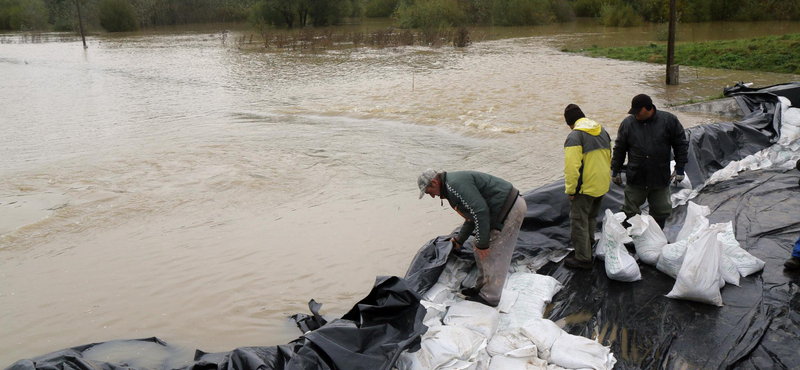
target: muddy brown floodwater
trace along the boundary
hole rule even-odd
[[[416,174],[429,166],[446,170],[473,169],[501,176],[525,191],[562,177],[563,141],[568,132],[561,112],[571,102],[614,133],[635,93],[650,93],[659,107],[697,97],[717,95],[726,84],[742,81],[765,85],[796,79],[793,75],[683,68],[681,86],[664,87],[662,66],[587,57],[559,51],[565,46],[649,43],[654,28],[608,29],[586,21],[565,25],[484,31],[508,38],[476,43],[466,49],[415,47],[279,53],[221,43],[211,26],[90,37],[88,51],[75,41],[16,42],[18,35],[0,35],[0,102],[0,365],[70,346],[114,339],[156,336],[186,350],[225,351],[239,346],[282,344],[300,335],[286,317],[306,310],[309,298],[324,303],[322,312],[330,318],[341,315],[370,290],[376,275],[403,275],[413,255],[429,238],[448,233],[460,224],[458,215],[429,198],[417,201]],[[754,23],[742,36],[798,31],[798,24],[769,23],[764,30]],[[729,24],[717,31],[699,24],[693,37],[710,39],[730,36]],[[685,126],[715,121],[717,117],[679,115]],[[251,31],[234,29],[231,38]]]

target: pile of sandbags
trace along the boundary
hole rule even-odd
[[[637,215],[628,220],[630,227],[626,230],[622,227],[623,213],[614,214],[607,209],[603,225],[603,232],[596,250],[601,251],[605,259],[606,273],[610,279],[630,282],[642,279],[635,258],[629,254],[622,244],[632,241],[639,259],[644,263],[654,266],[660,271],[676,279],[676,284],[667,296],[671,298],[684,299],[722,306],[719,290],[726,284],[739,285],[740,277],[747,276],[763,269],[764,262],[742,249],[735,237],[731,222],[710,225],[709,220],[705,217],[711,214],[709,208],[689,201],[684,224],[678,234],[676,242],[668,243],[666,236],[652,217],[648,215]]]
[[[565,332],[553,322],[542,318],[547,304],[563,286],[553,277],[524,272],[511,273],[507,280],[501,303],[497,309],[474,302],[461,300],[456,293],[468,278],[468,268],[456,259],[451,259],[440,278],[435,291],[430,290],[424,296],[442,301],[438,302],[422,300],[422,304],[428,311],[423,323],[430,328],[421,338],[421,348],[417,352],[401,354],[396,364],[397,370],[541,370],[584,369],[611,370],[616,361],[610,349],[593,340]],[[503,300],[507,306],[502,310]]]

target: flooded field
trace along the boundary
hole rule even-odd
[[[70,346],[113,339],[155,336],[188,350],[221,351],[241,346],[282,344],[300,335],[287,316],[306,311],[309,298],[323,303],[323,315],[340,316],[369,291],[376,275],[403,275],[414,253],[430,238],[448,233],[460,224],[459,215],[429,199],[417,200],[416,175],[425,168],[482,170],[503,177],[525,191],[562,178],[563,142],[568,132],[562,116],[565,105],[575,103],[614,134],[635,94],[650,93],[659,107],[719,94],[724,86],[740,81],[766,85],[795,80],[799,76],[683,67],[680,86],[663,86],[663,66],[585,57],[560,51],[563,47],[647,43],[653,41],[655,26],[630,29],[606,28],[584,21],[544,27],[474,30],[490,39],[460,50],[452,47],[346,48],[308,52],[266,52],[258,46],[223,43],[218,35],[229,26],[231,40],[254,31],[225,25],[149,30],[131,34],[90,36],[87,51],[72,37],[44,34],[37,43],[18,34],[0,34],[0,243],[0,364],[5,367],[17,360]],[[679,37],[685,41],[799,32],[799,23],[727,24],[684,25]],[[678,114],[685,126],[712,122],[720,118]]]

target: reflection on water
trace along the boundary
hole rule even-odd
[[[614,132],[635,93],[649,92],[660,107],[697,96],[717,95],[723,85],[743,80],[762,85],[783,82],[796,76],[694,69],[681,70],[682,86],[664,88],[662,67],[561,53],[560,48],[571,43],[636,42],[647,38],[645,29],[606,29],[589,22],[534,28],[487,29],[501,37],[520,37],[477,43],[466,49],[414,47],[375,49],[343,49],[309,53],[274,53],[222,44],[212,28],[181,28],[89,37],[90,48],[84,51],[79,41],[0,44],[0,112],[0,213],[0,362],[7,364],[65,347],[120,338],[158,337],[183,348],[222,351],[241,346],[285,343],[299,334],[286,317],[306,310],[309,298],[324,303],[322,314],[333,317],[343,314],[370,289],[377,275],[403,275],[412,256],[430,238],[449,232],[460,223],[456,214],[430,199],[416,200],[415,175],[424,168],[484,170],[507,179],[521,189],[530,189],[561,178],[566,127],[562,108],[577,102],[588,115]],[[716,117],[679,115],[685,126],[710,122]]]

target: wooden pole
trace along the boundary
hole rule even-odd
[[[76,0],[78,17],[79,21],[79,27],[81,34],[82,39],[84,48],[87,49],[88,47],[86,43],[83,25],[82,22],[81,8],[80,4],[80,0]]]
[[[667,63],[666,76],[666,81],[667,85],[678,85],[678,67],[674,65],[674,48],[675,40],[676,18],[676,0],[670,0],[669,36],[668,37]]]

